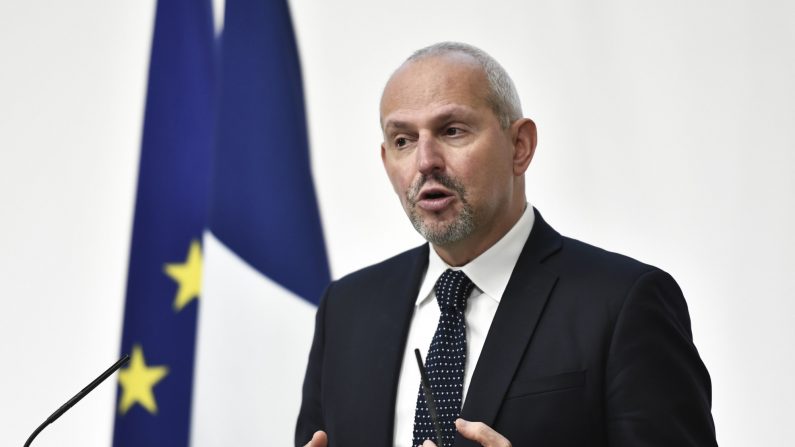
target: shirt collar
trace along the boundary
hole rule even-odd
[[[415,304],[418,305],[430,297],[436,281],[446,269],[462,270],[482,292],[499,303],[506,288],[516,263],[534,224],[534,210],[528,203],[521,217],[513,227],[495,244],[476,258],[460,268],[451,267],[445,263],[432,247],[429,251],[429,258],[428,267]]]

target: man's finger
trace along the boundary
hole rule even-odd
[[[433,442],[429,440],[425,440],[422,445],[422,447],[436,447],[436,444]]]
[[[312,439],[304,447],[327,447],[328,441],[326,433],[323,431],[316,431],[313,435]]]
[[[481,422],[471,422],[460,418],[455,421],[456,429],[464,438],[475,441],[486,447],[511,447],[511,443],[504,437],[487,425]]]

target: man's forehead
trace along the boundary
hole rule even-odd
[[[465,80],[476,81],[486,81],[486,76],[484,71],[474,58],[466,54],[460,53],[452,53],[448,54],[423,56],[418,59],[405,61],[390,77],[384,89],[384,96],[392,89],[412,88],[421,88],[431,85],[454,81],[460,83]]]
[[[484,71],[469,55],[456,53],[451,54],[428,56],[405,62],[389,79],[382,95],[380,107],[382,125],[387,124],[383,122],[392,111],[403,109],[423,109],[429,107],[439,107],[448,103],[466,105],[474,108],[486,105],[488,93],[488,82]]]

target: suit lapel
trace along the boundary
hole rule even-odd
[[[536,210],[534,227],[517,262],[492,323],[470,384],[460,417],[472,421],[480,421],[492,426],[502,403],[505,394],[530,340],[549,296],[557,280],[557,276],[543,268],[541,262],[561,247],[561,236],[544,221]],[[473,446],[478,445],[456,435],[455,446]]]
[[[365,438],[373,441],[371,445],[393,445],[394,417],[398,380],[403,358],[409,324],[413,313],[415,301],[428,262],[428,245],[426,244],[409,252],[402,266],[398,266],[386,279],[373,290],[380,290],[381,297],[373,302],[373,306],[370,310],[372,329],[369,334],[377,334],[377,348],[370,351],[373,358],[370,365],[375,367],[367,373],[367,384],[362,384],[362,390],[366,396],[377,396],[388,389],[388,398],[375,401],[368,399],[369,406],[359,410],[368,412],[368,427],[362,427],[372,435]]]

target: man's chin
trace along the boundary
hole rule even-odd
[[[423,234],[429,233],[432,234],[442,234],[449,231],[449,227],[455,225],[458,216],[444,216],[434,213],[427,213],[419,211],[409,215],[409,217],[416,230]]]
[[[468,221],[454,220],[451,222],[438,222],[430,223],[426,221],[418,223],[413,222],[416,229],[423,238],[434,245],[439,246],[445,246],[457,242],[466,238],[473,231]]]

